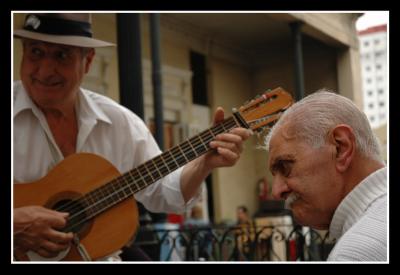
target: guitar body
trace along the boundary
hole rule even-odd
[[[52,209],[55,205],[61,201],[71,200],[76,199],[114,179],[120,175],[119,171],[109,162],[103,158],[94,154],[86,153],[77,153],[66,158],[49,172],[47,176],[35,182],[22,184],[14,184],[14,208],[33,205],[38,205]],[[136,202],[132,196],[92,219],[83,226],[77,233],[81,243],[89,254],[92,260],[98,259],[108,255],[120,249],[132,239],[139,225],[138,212]],[[73,244],[64,258],[59,260],[74,261],[83,260]]]

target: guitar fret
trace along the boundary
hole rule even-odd
[[[142,179],[143,184],[145,184],[145,181],[142,175],[139,170],[140,169],[136,169],[137,172],[140,177],[141,181]],[[139,182],[139,188],[141,186]]]
[[[130,178],[132,183],[131,185],[131,183],[128,184],[129,189],[131,193],[131,195],[135,193],[136,192],[132,189],[132,184],[133,184],[135,184],[136,187],[136,184],[136,183],[133,176],[132,175],[130,170],[127,174],[127,176],[131,177]]]
[[[202,138],[201,139],[201,135],[202,134],[198,135],[198,137],[201,143],[204,147],[205,150],[207,151],[209,149],[205,144]]]
[[[193,146],[189,140],[187,140],[188,143],[192,149],[194,154],[195,154],[196,158],[198,155],[197,153]]]
[[[179,146],[176,146],[171,149],[170,150],[172,156],[174,161],[177,165],[177,167],[174,167],[173,171],[174,170],[178,168],[186,163],[187,163],[186,156],[183,155]]]
[[[226,128],[225,128],[223,123],[220,123],[221,126],[225,132],[227,131]]]
[[[186,155],[184,151],[182,149],[180,145],[180,144],[176,147],[178,147],[186,161],[189,162],[189,160]]]
[[[156,166],[153,161],[154,160],[149,160],[151,161],[148,161],[149,168],[154,179],[156,181],[161,178],[162,178],[162,174],[161,176]]]
[[[157,168],[160,172],[161,176],[159,177],[161,178],[171,173],[171,171],[169,167],[166,163],[162,156],[160,154],[160,156],[157,160],[156,165],[157,163]]]
[[[148,171],[145,164],[143,164],[138,167],[138,170],[142,169],[143,170],[139,172],[141,172],[144,179],[144,185],[146,185],[146,183],[151,182],[153,179],[149,172]],[[143,168],[144,166],[144,170]]]
[[[208,144],[210,144],[210,140],[211,141],[216,138],[215,137],[211,135],[210,135],[208,131],[205,131],[199,135],[203,137],[201,138],[203,141],[205,146],[207,146],[207,150],[211,149],[210,148]]]
[[[145,170],[146,168],[147,173],[150,177],[153,182],[155,182],[155,180],[152,176],[152,175],[148,169],[147,165],[145,164],[144,163]]]
[[[95,202],[95,201],[92,194],[94,192],[91,192],[87,194],[82,197],[82,199],[87,201],[90,203],[87,203],[88,205],[89,206],[94,204]],[[91,212],[91,208],[87,208],[90,209]]]
[[[111,184],[109,183],[103,186],[103,187],[99,189],[100,193],[97,195],[99,195],[97,199],[97,203],[96,201],[97,206],[101,209],[102,205],[102,203],[101,205],[103,199],[107,197],[108,194],[106,193],[105,192],[108,187]]]
[[[213,138],[215,139],[216,137],[217,136],[213,133],[212,128],[209,128],[208,130]]]
[[[113,185],[113,189],[112,192],[117,194],[118,197],[120,197],[122,191],[122,197],[124,197],[124,193],[121,189],[120,187],[122,183],[120,178],[116,178],[118,179],[115,179],[115,182],[111,185]]]
[[[129,187],[129,182],[127,178],[125,177],[121,177],[122,181],[121,186],[122,184],[122,191],[124,194],[125,199],[126,197],[130,196],[129,189],[127,194],[126,190],[126,187],[130,188]]]
[[[155,163],[154,159],[151,160],[153,164],[156,169],[157,173],[158,171],[159,177],[159,178],[163,177],[163,175],[159,170],[157,166],[158,166],[156,162]]]
[[[160,157],[161,160],[164,164],[164,168],[165,166],[169,174],[171,172],[167,164],[162,156],[164,154],[161,154]]]
[[[174,170],[179,167],[181,167],[179,165],[172,154],[172,152],[170,152],[174,149],[167,151],[167,153],[168,151],[174,163],[175,162],[177,166],[178,167],[171,169]]]
[[[192,149],[189,148],[191,147],[186,148],[188,149],[186,153],[186,157],[190,160],[189,161],[195,158],[197,155],[192,146]]]

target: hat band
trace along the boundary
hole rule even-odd
[[[57,18],[44,16],[36,15],[31,14],[26,17],[23,29],[34,32],[47,34],[54,35],[71,35],[88,37],[92,37],[91,24],[86,22],[74,21]]]

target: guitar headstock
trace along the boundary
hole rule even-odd
[[[237,113],[244,122],[246,122],[250,129],[257,132],[261,132],[266,128],[271,127],[279,118],[283,111],[290,107],[293,103],[293,99],[290,94],[280,87],[279,87],[272,90],[273,91],[268,91],[257,97],[241,107],[237,111]]]

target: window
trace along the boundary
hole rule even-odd
[[[206,56],[200,53],[192,51],[190,53],[190,63],[191,69],[193,73],[192,86],[192,91],[193,103],[206,106],[208,105],[207,88],[207,79],[206,60]]]
[[[374,106],[374,104],[373,103],[369,103],[368,106],[371,110]]]
[[[380,44],[380,40],[376,39],[375,38],[374,43],[375,45],[379,45]]]
[[[378,94],[382,95],[384,92],[384,90],[382,89],[378,89]]]
[[[383,77],[381,76],[379,76],[376,78],[377,82],[382,82],[383,81]]]
[[[368,77],[366,81],[368,82],[366,83],[371,83],[373,81],[369,78]]]
[[[369,45],[369,41],[366,41],[363,43],[365,47],[368,47]]]
[[[375,119],[375,117],[374,116],[370,116],[369,119],[372,123]]]
[[[370,90],[366,93],[368,93],[368,96],[372,96],[373,92]]]
[[[371,70],[370,66],[366,66],[366,71],[370,71]]]
[[[384,107],[385,103],[384,101],[380,101],[379,104],[380,107]]]
[[[381,64],[376,64],[376,69],[379,70],[383,67],[382,66]]]

